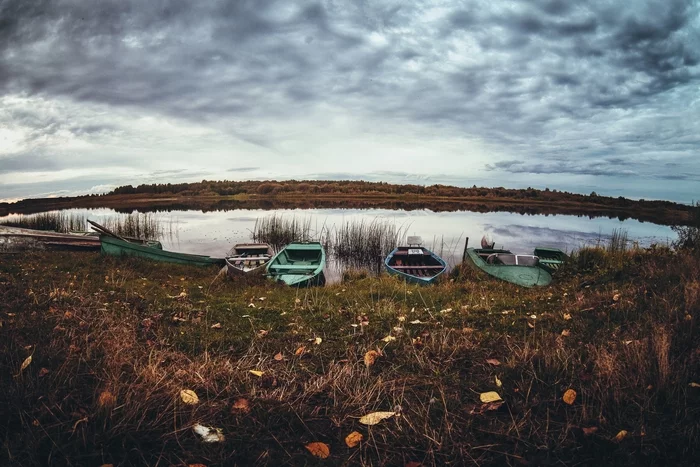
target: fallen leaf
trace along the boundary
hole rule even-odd
[[[585,436],[590,436],[597,432],[598,431],[598,427],[583,427],[582,430]]]
[[[369,350],[364,356],[364,362],[367,368],[374,364],[377,358],[382,355],[377,351],[375,350]]]
[[[423,464],[419,462],[415,461],[411,461],[407,463],[406,463],[404,467],[422,467]]]
[[[567,313],[564,313],[563,317],[565,321],[566,320],[571,320],[572,318],[571,314]]]
[[[502,363],[498,360],[494,358],[489,358],[491,359],[486,359],[486,362],[491,365],[496,366],[502,365],[500,364]]]
[[[689,382],[689,386],[693,388],[700,388],[700,384],[695,382],[691,382],[690,384]]]
[[[313,341],[315,345],[320,345],[322,342],[323,341],[322,338],[318,337],[316,337]]]
[[[561,336],[565,337],[569,337],[570,335],[570,330],[566,329],[565,329],[561,332]]]
[[[312,442],[305,446],[308,451],[314,456],[319,458],[324,459],[328,458],[330,454],[330,449],[328,445],[324,443],[320,442]]]
[[[112,464],[104,464],[100,465],[100,467],[114,467],[114,465]],[[192,465],[188,466],[191,467],[192,467]]]
[[[300,347],[296,349],[295,354],[296,356],[300,356],[304,354],[306,349],[305,346],[300,346]]]
[[[102,391],[99,396],[98,400],[98,404],[100,408],[109,408],[113,407],[116,403],[116,397],[109,391]]]
[[[418,324],[422,324],[422,323],[419,319],[415,319],[417,320],[410,321],[410,324],[414,324],[414,325]]]
[[[398,318],[397,318],[399,322],[404,322],[406,319],[406,317],[402,315],[403,316],[398,316]]]
[[[269,331],[267,330],[262,330],[262,329],[258,331],[257,336],[259,338],[263,338],[269,334]]]
[[[536,328],[535,327],[534,323],[532,323],[529,321],[528,320],[527,325],[528,327],[532,329]]]
[[[263,301],[266,300],[266,297],[259,297],[259,301]]]
[[[218,322],[214,324],[210,327],[213,329],[221,329],[222,327],[221,323],[218,323]]]
[[[394,336],[388,335],[382,339],[382,341],[388,343],[396,340],[396,338]]]
[[[513,309],[508,309],[510,310],[505,310],[500,313],[504,315],[510,314],[514,314],[515,312],[515,310]]]
[[[193,390],[187,389],[183,389],[180,393],[180,397],[183,403],[184,403],[188,405],[195,405],[199,403],[199,399],[197,395]]]
[[[530,315],[530,319],[534,319],[533,320],[537,319],[537,316],[535,314],[531,314],[533,315]]]
[[[20,367],[18,375],[20,374],[31,364],[32,360],[32,356],[30,355],[23,361]]]
[[[393,417],[397,412],[391,412],[385,411],[383,412],[373,412],[368,414],[364,416],[359,419],[359,423],[366,425],[375,425],[379,423],[383,420]]]
[[[39,372],[38,375],[40,377],[46,376],[49,372],[48,368],[42,367]]]
[[[619,293],[615,293],[617,294],[614,294],[612,298],[614,302],[616,302],[620,300],[621,295]]]
[[[249,373],[253,374],[254,376],[261,377],[264,373],[263,371],[257,370],[249,370]]]
[[[282,361],[284,358],[282,353],[280,352],[279,352],[272,358],[277,361]]]
[[[628,433],[626,430],[622,430],[618,432],[618,433],[614,438],[613,440],[618,443],[625,439],[627,437]]]
[[[569,389],[563,394],[562,399],[566,404],[571,405],[575,402],[577,396],[577,392],[573,389]]]
[[[188,467],[208,467],[204,464],[188,464]]]
[[[247,399],[243,398],[239,398],[233,403],[232,408],[232,412],[236,411],[240,411],[246,413],[250,412],[249,402]]]
[[[445,308],[447,309],[440,310],[439,312],[444,314],[445,313],[453,312],[451,311],[454,309],[450,308]]]
[[[495,383],[498,388],[502,387],[502,382],[496,375],[495,377]]]
[[[490,391],[490,392],[481,393],[480,395],[480,399],[482,403],[486,403],[495,402],[501,401],[502,399],[498,393],[494,391]]]
[[[297,298],[295,298],[295,304],[299,304],[301,303],[301,299]]]
[[[211,443],[222,442],[226,439],[223,434],[222,429],[213,427],[207,427],[198,423],[193,426],[193,430],[200,436],[205,443]]]
[[[256,308],[255,304],[253,303],[249,303],[248,307],[251,308]]]
[[[346,445],[350,448],[357,447],[363,439],[363,435],[356,431],[354,431],[347,436],[346,435],[345,441]]]

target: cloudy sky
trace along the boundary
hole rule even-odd
[[[610,0],[365,1],[160,1],[0,0],[0,199],[103,191],[123,183],[269,178],[362,179],[418,183],[551,188],[635,197],[672,199],[687,202],[700,197],[700,6],[697,1],[672,0],[615,2]]]

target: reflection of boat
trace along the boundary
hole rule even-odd
[[[99,251],[101,247],[99,236],[93,233],[84,232],[74,233],[61,233],[50,231],[45,231],[4,226],[0,226],[0,251],[16,251],[32,249],[95,251]],[[146,241],[132,238],[127,238],[130,242],[143,244]],[[162,248],[161,242],[152,242],[151,246],[157,248]]]
[[[568,256],[562,251],[556,248],[542,247],[536,247],[533,254],[539,258],[539,266],[547,270],[548,272],[553,273],[567,260]]]
[[[440,275],[446,270],[447,266],[446,262],[437,255],[426,248],[420,246],[421,242],[420,237],[408,237],[407,242],[409,246],[400,246],[393,250],[385,259],[385,268],[389,274],[396,275],[403,278],[408,282],[420,284],[429,284],[435,282]]]
[[[239,276],[247,274],[251,274],[262,273],[270,260],[274,254],[270,245],[266,244],[252,243],[236,244],[229,253],[225,259],[229,276]]]
[[[550,273],[542,267],[539,266],[539,257],[531,255],[516,255],[507,250],[499,249],[481,249],[467,248],[467,256],[475,266],[493,277],[525,287],[540,286],[548,285],[552,279]]]
[[[208,256],[180,253],[163,250],[159,248],[160,242],[148,242],[145,244],[138,244],[127,241],[108,235],[102,234],[99,238],[102,253],[117,256],[127,255],[140,257],[158,261],[197,266],[224,265],[224,258],[212,258]]]
[[[267,265],[266,269],[268,277],[275,280],[283,282],[288,285],[300,287],[325,284],[324,268],[326,259],[325,251],[319,242],[293,242],[288,245],[279,252]]]

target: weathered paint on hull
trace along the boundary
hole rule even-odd
[[[487,263],[479,256],[478,252],[490,251],[492,250],[476,250],[473,248],[468,248],[467,254],[471,264],[492,276],[505,281],[524,287],[545,286],[550,284],[552,279],[551,274],[541,267],[533,266],[500,265]]]
[[[422,248],[431,255],[439,264],[443,266],[443,269],[435,275],[430,277],[422,277],[409,274],[393,268],[389,263],[392,257],[398,250],[396,247],[386,258],[384,264],[386,270],[390,275],[394,275],[403,279],[407,282],[410,283],[422,285],[428,285],[436,282],[439,278],[447,270],[447,263],[440,257],[426,248]]]
[[[299,287],[320,286],[325,285],[325,276],[323,272],[325,265],[325,252],[320,243],[316,242],[303,243],[295,242],[288,245],[279,252],[267,265],[266,270],[268,278],[285,284],[289,286]]]
[[[221,258],[213,258],[206,256],[181,253],[167,251],[123,241],[113,237],[102,235],[100,237],[102,254],[118,256],[134,256],[164,262],[197,266],[223,265],[225,261]]]

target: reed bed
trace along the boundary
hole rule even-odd
[[[110,217],[100,223],[105,227],[118,235],[143,239],[153,240],[157,240],[163,237],[166,232],[166,225],[156,215],[149,213],[144,213],[134,212],[126,215]],[[170,223],[170,230],[172,234],[172,223]]]
[[[30,215],[22,215],[13,219],[6,219],[0,220],[0,225],[37,230],[52,231],[64,233],[88,230],[86,219],[84,215],[74,213],[54,211]]]
[[[277,251],[281,250],[284,246],[292,242],[300,242],[317,241],[312,233],[311,224],[311,218],[301,219],[294,217],[290,218],[277,214],[266,217],[257,219],[252,234],[252,240],[256,242],[269,244]]]

